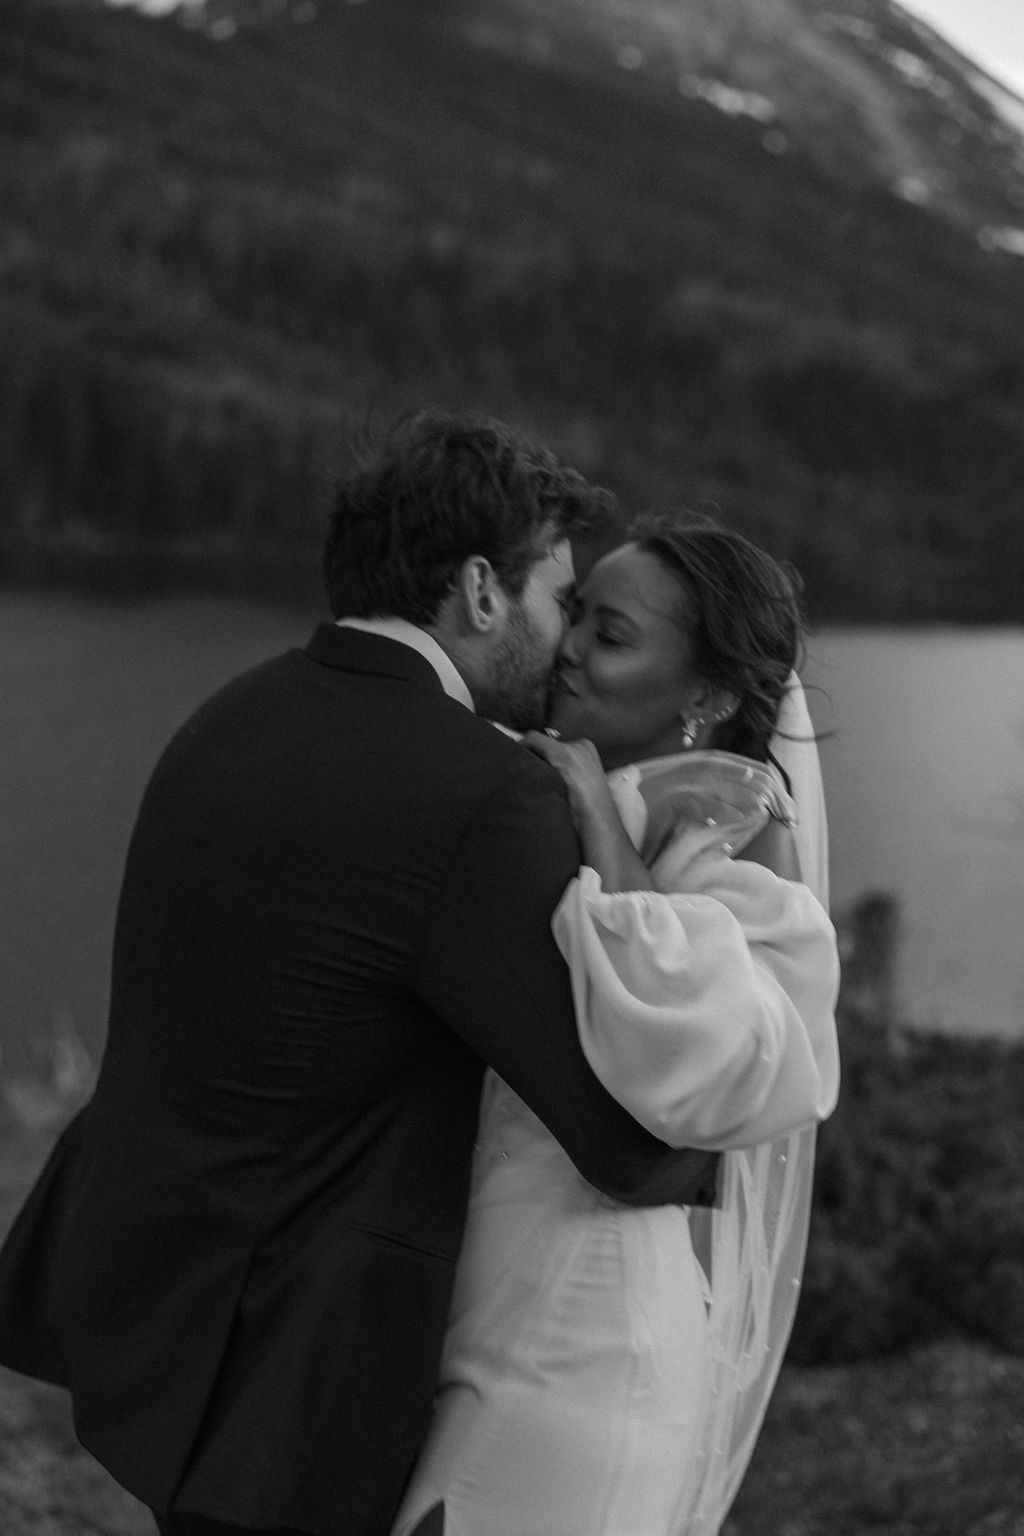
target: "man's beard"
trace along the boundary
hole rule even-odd
[[[495,652],[490,670],[487,695],[480,712],[520,732],[543,729],[546,717],[550,682],[555,655],[519,604],[510,607],[507,625]]]

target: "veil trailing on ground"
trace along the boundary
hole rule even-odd
[[[707,1408],[694,1476],[674,1529],[674,1536],[714,1536],[729,1510],[749,1462],[780,1367],[795,1316],[806,1249],[814,1165],[815,1129],[814,1125],[748,1150],[724,1152],[719,1203],[710,1215],[709,1367],[705,1399]],[[828,905],[828,842],[823,787],[813,729],[800,680],[792,673],[771,744],[771,754],[788,775],[797,816],[794,832],[803,880],[822,903]]]

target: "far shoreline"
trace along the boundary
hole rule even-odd
[[[232,533],[161,539],[118,538],[78,523],[65,530],[58,529],[35,540],[0,535],[0,590],[65,591],[113,601],[149,601],[186,594],[252,600],[302,612],[323,610],[324,600],[320,571],[321,539],[244,538]],[[812,634],[819,629],[924,632],[931,630],[1010,631],[1024,628],[1024,612],[1016,614],[968,603],[960,610],[941,610],[922,596],[918,612],[897,615],[880,607],[855,611],[847,607],[825,610],[815,607],[812,593],[805,593],[805,606]],[[595,556],[584,548],[578,552],[577,569]]]

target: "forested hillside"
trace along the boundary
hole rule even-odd
[[[984,248],[971,226],[892,192],[837,114],[846,152],[828,162],[755,111],[726,111],[598,48],[500,47],[450,18],[473,8],[423,0],[289,6],[153,18],[85,5],[4,0],[0,35],[0,556],[19,575],[115,559],[120,570],[194,558],[209,570],[268,567],[274,581],[311,579],[331,478],[345,463],[351,426],[423,402],[484,408],[539,433],[627,504],[708,503],[804,570],[813,618],[1024,620],[1024,261],[1011,250]]]

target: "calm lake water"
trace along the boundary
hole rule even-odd
[[[103,1039],[110,940],[121,868],[139,796],[164,742],[196,703],[233,674],[307,637],[319,615],[192,597],[130,605],[9,591],[0,595],[0,1040],[12,1071],[31,1040],[69,1018],[93,1050]],[[839,631],[823,632],[812,643],[809,676],[827,692],[810,700],[818,728],[836,732],[821,748],[830,808],[834,906],[840,908],[870,888],[900,896],[905,934],[900,987],[905,1013],[921,1026],[1024,1036],[1024,631]]]
[[[813,640],[805,676],[828,694],[809,694],[817,728],[836,733],[820,747],[829,805],[833,907],[839,910],[869,888],[896,894],[902,903],[901,1001],[908,1019],[923,1027],[1024,1037],[1024,630],[832,630]]]

